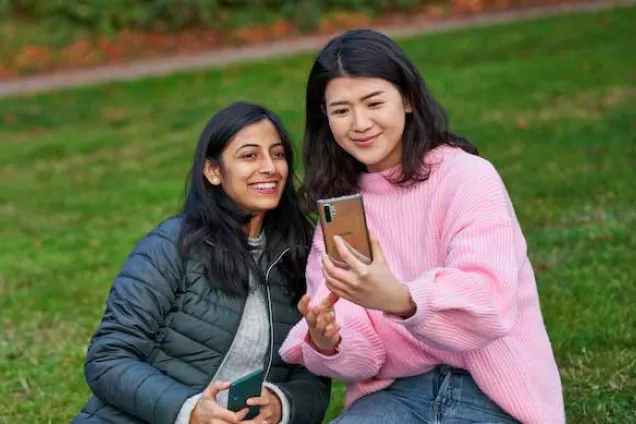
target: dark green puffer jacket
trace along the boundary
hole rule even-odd
[[[202,264],[192,260],[184,261],[178,252],[176,244],[183,218],[175,217],[163,222],[138,243],[114,282],[108,298],[105,314],[89,345],[85,368],[86,380],[93,394],[73,423],[143,423],[172,424],[186,399],[204,390],[221,364],[238,329],[245,303],[245,297],[227,295],[220,281],[210,281],[206,276]],[[328,406],[331,384],[329,380],[315,376],[301,366],[284,363],[278,354],[278,350],[292,326],[301,318],[282,273],[276,267],[287,250],[268,255],[266,273],[271,310],[273,343],[264,364],[267,371],[267,380],[277,385],[288,397],[291,407],[291,421],[296,424],[320,423]]]

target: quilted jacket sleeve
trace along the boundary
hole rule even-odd
[[[147,362],[155,343],[155,338],[176,297],[181,278],[185,271],[175,243],[177,231],[164,223],[141,240],[129,257],[113,284],[107,300],[106,309],[100,324],[89,345],[85,368],[86,380],[93,393],[103,401],[146,422],[169,424],[173,422],[185,400],[197,393],[196,389],[187,386],[163,374]]]

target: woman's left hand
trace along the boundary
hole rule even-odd
[[[328,255],[323,254],[323,273],[328,289],[336,295],[366,308],[377,310],[407,318],[415,313],[416,307],[406,286],[395,278],[389,269],[378,241],[374,236],[370,237],[373,258],[373,262],[368,265],[357,259],[340,236],[335,236],[334,242],[342,259],[350,269],[345,269],[335,265]]]
[[[267,387],[263,387],[260,397],[248,399],[246,404],[249,406],[259,406],[260,408],[259,415],[252,420],[248,423],[257,423],[278,424],[282,419],[282,405],[281,401],[276,394]]]

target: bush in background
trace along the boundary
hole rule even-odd
[[[540,4],[586,0],[0,0],[0,80],[13,78],[24,75],[178,54],[188,54],[230,45],[257,43],[293,37],[304,32],[330,34],[346,28],[365,26],[380,22],[396,24],[416,19],[433,19],[454,14],[477,13],[513,5]]]
[[[403,11],[428,2],[424,0],[107,0],[101,1],[87,0],[0,0],[0,19],[34,21],[50,27],[71,26],[87,30],[100,35],[112,33],[125,29],[144,31],[176,32],[187,29],[198,28],[220,29],[240,27],[256,23],[265,24],[281,19],[290,20],[302,29],[312,29],[317,27],[322,17],[332,11],[359,11],[370,15],[379,14],[389,11]]]

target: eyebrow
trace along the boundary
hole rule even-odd
[[[385,91],[379,90],[366,95],[361,98],[360,97],[360,101],[363,101],[375,96],[385,93],[383,92]],[[329,102],[329,107],[335,106],[348,104],[348,102],[346,101],[335,101],[330,103]]]
[[[244,144],[238,147],[235,151],[236,152],[237,152],[245,148],[259,148],[262,146],[258,144],[247,143],[249,144]],[[278,142],[273,144],[268,148],[270,149],[274,147],[284,146],[282,142]]]

